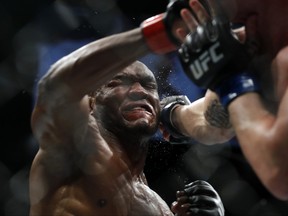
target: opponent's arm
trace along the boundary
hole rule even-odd
[[[217,95],[210,91],[207,91],[205,97],[199,99],[191,103],[181,103],[178,98],[184,96],[174,96],[168,97],[170,101],[165,107],[172,107],[169,109],[162,109],[162,116],[161,121],[166,129],[170,135],[170,139],[166,137],[171,142],[176,144],[175,138],[176,136],[178,142],[183,143],[182,139],[185,142],[198,142],[204,144],[209,144],[224,143],[231,139],[234,135],[234,132],[231,126],[229,119],[228,113],[219,102]],[[167,101],[167,97],[165,100]]]
[[[288,200],[288,133],[288,116],[287,112],[288,102],[288,85],[286,80],[286,83],[278,84],[282,90],[279,89],[278,93],[278,98],[281,102],[276,115],[271,114],[262,103],[260,94],[254,93],[249,93],[235,99],[228,107],[232,123],[237,135],[240,144],[245,156],[267,189],[278,198],[284,200]],[[279,53],[274,62],[274,67],[276,63],[277,74],[282,74],[287,76],[288,72],[288,48],[285,48]]]
[[[216,18],[208,19],[208,22],[212,22],[217,37],[212,40],[208,37],[211,30],[209,24],[207,30],[207,23],[195,23],[201,26],[187,37],[187,41],[180,50],[180,57],[186,73],[197,85],[214,90],[218,95],[222,105],[229,111],[230,120],[234,129],[244,154],[252,167],[262,182],[270,192],[280,199],[288,200],[288,165],[287,161],[288,155],[288,129],[287,110],[288,100],[287,81],[282,81],[280,86],[278,82],[277,91],[280,92],[278,98],[281,102],[276,115],[274,115],[268,111],[261,101],[261,87],[257,77],[249,67],[249,56],[243,44],[238,43],[227,23],[221,19]],[[278,60],[278,74],[288,74],[287,59],[287,48],[280,52],[276,58],[276,63]],[[195,44],[195,38],[200,39],[202,45]],[[205,56],[210,58],[208,68],[204,60],[206,60]],[[197,66],[199,62],[202,67]],[[199,14],[204,14],[200,10]]]

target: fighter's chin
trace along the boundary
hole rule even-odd
[[[143,137],[144,136],[151,136],[156,133],[158,126],[157,128],[157,123],[154,121],[149,121],[146,119],[139,119],[136,121],[126,121],[125,126],[126,124],[126,129],[135,136]]]

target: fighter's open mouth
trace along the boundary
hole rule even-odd
[[[125,112],[130,111],[144,111],[151,115],[153,114],[153,109],[150,105],[141,103],[132,103],[134,104],[130,104],[125,107],[124,106],[124,110]]]
[[[152,116],[154,115],[153,108],[153,107],[148,104],[142,103],[130,103],[132,104],[127,104],[122,110],[123,117],[127,120],[130,121],[134,121],[140,119],[148,119],[146,120],[153,118]]]

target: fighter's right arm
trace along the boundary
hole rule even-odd
[[[33,134],[40,146],[41,164],[45,163],[45,169],[49,168],[52,173],[63,173],[69,170],[67,166],[64,167],[59,165],[70,164],[69,169],[73,166],[72,158],[84,161],[85,154],[88,159],[88,153],[91,155],[96,152],[99,154],[104,151],[109,157],[109,149],[104,149],[105,145],[95,147],[95,139],[99,143],[100,137],[97,132],[98,128],[96,123],[90,115],[90,111],[89,100],[87,94],[98,88],[123,68],[132,62],[138,57],[148,52],[149,50],[144,41],[140,28],[115,35],[92,42],[57,61],[50,69],[44,77],[38,82],[37,101],[32,116],[31,123]],[[59,172],[54,168],[59,168]],[[62,162],[66,159],[66,163]]]
[[[189,7],[186,0],[178,0],[169,3],[165,13],[155,16],[143,21],[140,27],[126,32],[116,34],[94,41],[64,57],[54,64],[40,82],[39,87],[39,96],[35,112],[38,112],[37,116],[46,109],[56,110],[53,114],[59,117],[59,119],[66,119],[63,114],[69,117],[77,118],[79,112],[73,112],[72,106],[75,106],[75,110],[80,110],[84,109],[87,122],[87,110],[81,107],[87,105],[87,97],[85,100],[85,95],[96,90],[116,74],[136,60],[145,55],[151,52],[162,54],[176,50],[180,44],[176,32],[187,32],[186,24],[181,19],[180,12],[183,7]],[[72,124],[68,124],[67,132],[71,129]],[[83,119],[83,116],[79,116],[78,119]],[[67,126],[65,122],[64,127],[65,130]],[[39,118],[33,117],[34,121]],[[68,112],[68,107],[72,112]],[[60,107],[58,102],[63,105]]]
[[[68,134],[80,134],[86,130],[86,126],[89,119],[88,99],[87,94],[94,91],[110,79],[117,73],[141,57],[151,52],[162,54],[176,50],[179,45],[178,36],[177,32],[186,32],[186,24],[181,19],[180,12],[183,7],[189,7],[186,0],[179,0],[170,2],[165,13],[150,18],[144,21],[140,27],[129,31],[112,35],[90,43],[64,57],[56,62],[39,82],[37,103],[33,113],[32,122],[32,126],[37,138],[43,139],[43,131],[43,127],[50,130],[55,129],[54,133],[46,133],[64,136]]]
[[[181,18],[180,13],[183,8],[189,8],[188,0],[171,1],[168,5],[165,12],[144,20],[138,28],[99,39],[84,46],[61,59],[52,66],[45,80],[53,80],[53,83],[57,82],[64,83],[72,90],[74,95],[81,98],[88,93],[95,90],[104,83],[109,80],[117,73],[141,57],[149,53],[164,54],[177,50],[182,42],[179,36],[179,31],[183,34],[188,33],[187,25]]]
[[[224,143],[230,140],[235,135],[232,127],[229,120],[229,116],[227,112],[220,103],[218,99],[217,95],[210,91],[207,91],[205,97],[199,99],[189,104],[183,105],[179,105],[172,110],[169,121],[171,121],[171,123],[180,134],[186,137],[189,137],[198,142],[209,145],[209,144]]]

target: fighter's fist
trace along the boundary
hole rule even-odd
[[[175,95],[173,96],[169,96],[165,98],[162,99],[160,103],[161,108],[160,123],[159,128],[162,133],[164,139],[168,141],[172,144],[187,144],[192,142],[192,138],[184,136],[184,135],[180,133],[176,127],[174,127],[174,125],[172,121],[172,113],[175,108],[180,105],[188,105],[191,103],[188,97],[184,95]]]
[[[179,191],[176,193],[177,199],[172,205],[171,210],[178,216],[184,215],[203,216],[224,216],[225,214],[224,207],[220,197],[214,188],[206,181],[198,180],[186,185],[183,191]]]

